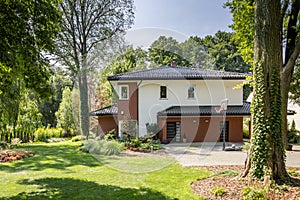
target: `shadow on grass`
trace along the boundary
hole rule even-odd
[[[107,185],[100,185],[94,182],[70,178],[44,178],[31,181],[25,179],[19,184],[32,185],[38,185],[38,191],[32,192],[24,192],[20,193],[12,197],[0,198],[7,200],[32,199],[83,199],[121,199],[126,199],[135,200],[145,199],[149,200],[153,199],[170,200],[171,198],[166,196],[159,192],[148,188],[141,188],[137,189],[131,188],[122,188],[117,186]]]
[[[32,145],[28,145],[21,148],[26,150],[34,152],[35,155],[32,157],[10,163],[0,164],[0,171],[15,172],[26,170],[39,171],[47,169],[57,169],[66,170],[66,168],[79,165],[83,166],[94,167],[103,165],[92,156],[92,155],[84,153],[78,152],[76,151],[74,146],[70,145],[62,144],[56,144],[52,145],[46,144],[36,144]]]

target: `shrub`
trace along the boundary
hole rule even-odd
[[[153,144],[151,145],[153,149],[154,150],[158,150],[163,149],[162,145],[160,144]]]
[[[141,145],[141,149],[147,150],[151,149],[150,144],[148,143],[142,143]]]
[[[19,138],[15,138],[11,140],[11,147],[15,147],[22,143],[22,139],[21,141]]]
[[[220,197],[224,195],[226,191],[225,190],[223,187],[216,186],[212,188],[211,191],[212,194],[217,197],[217,196],[221,196]]]
[[[7,142],[3,141],[0,141],[0,150],[4,150],[9,148],[9,144],[8,146]]]
[[[82,135],[80,135],[72,137],[71,141],[74,142],[81,141],[86,139],[86,137]]]
[[[142,142],[141,142],[139,138],[134,138],[130,140],[130,146],[134,148],[138,148],[141,147]]]
[[[49,143],[53,143],[65,141],[65,138],[49,138],[51,139],[46,139],[45,142]]]
[[[244,189],[243,187],[242,193],[244,197],[242,198],[245,200],[266,200],[270,199],[268,198],[266,190],[260,188],[254,187],[245,187]]]
[[[107,141],[105,140],[95,141],[97,140],[89,140],[84,143],[84,149],[88,152],[92,154],[97,154],[112,155],[116,155],[120,154],[123,149],[124,145],[124,144],[114,140]]]
[[[110,140],[112,141],[107,141],[104,143],[102,152],[106,155],[119,155],[123,149],[124,146],[125,145],[114,140]]]
[[[34,136],[34,141],[43,141],[43,142],[47,140],[47,139],[54,138],[61,138],[63,135],[63,129],[61,128],[39,128],[35,131]]]
[[[99,154],[101,153],[101,149],[103,146],[104,141],[103,140],[99,141],[89,140],[85,142],[84,145],[84,146],[87,151],[88,152],[92,154]]]
[[[243,122],[243,137],[246,138],[250,138],[249,131],[249,120],[251,119],[244,119]]]
[[[300,143],[300,134],[298,130],[296,130],[296,127],[294,119],[291,126],[291,127],[288,131],[288,136],[287,134],[288,140],[288,142],[291,143],[296,143],[294,144]]]
[[[106,134],[105,133],[104,139],[107,140],[114,140],[118,139],[116,134],[116,130],[114,129],[110,131]]]

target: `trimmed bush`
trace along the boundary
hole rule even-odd
[[[44,142],[48,140],[46,139],[55,138],[59,138],[63,137],[63,129],[61,128],[39,128],[35,131],[34,136],[34,141],[39,141]]]

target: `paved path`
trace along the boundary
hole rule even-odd
[[[166,149],[169,154],[177,159],[180,164],[184,166],[203,166],[224,165],[244,165],[245,160],[247,155],[247,153],[243,151],[222,151],[222,143],[175,143],[173,144],[169,144],[165,146]],[[300,145],[293,145],[293,151],[287,151],[287,161],[285,165],[295,167],[300,167]],[[234,143],[236,147],[242,146],[244,143]],[[227,143],[226,142],[226,147],[230,147],[233,143]]]

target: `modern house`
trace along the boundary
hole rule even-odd
[[[189,142],[214,142],[222,140],[223,134],[220,136],[223,125],[223,117],[224,111],[220,111],[220,102],[224,99],[228,99],[225,124],[225,140],[232,142],[240,142],[243,138],[243,117],[250,117],[250,107],[249,103],[243,101],[243,91],[242,87],[236,87],[244,82],[247,74],[240,73],[198,69],[175,66],[164,66],[157,68],[119,74],[107,77],[118,96],[117,102],[107,107],[99,109],[90,113],[91,116],[98,116],[99,128],[99,132],[107,132],[115,128],[122,137],[122,122],[129,119],[136,123],[137,129],[136,135],[140,137],[147,135],[147,125],[154,123],[158,124],[160,131],[159,136],[162,142],[169,142],[171,141],[182,142],[184,137]]]

